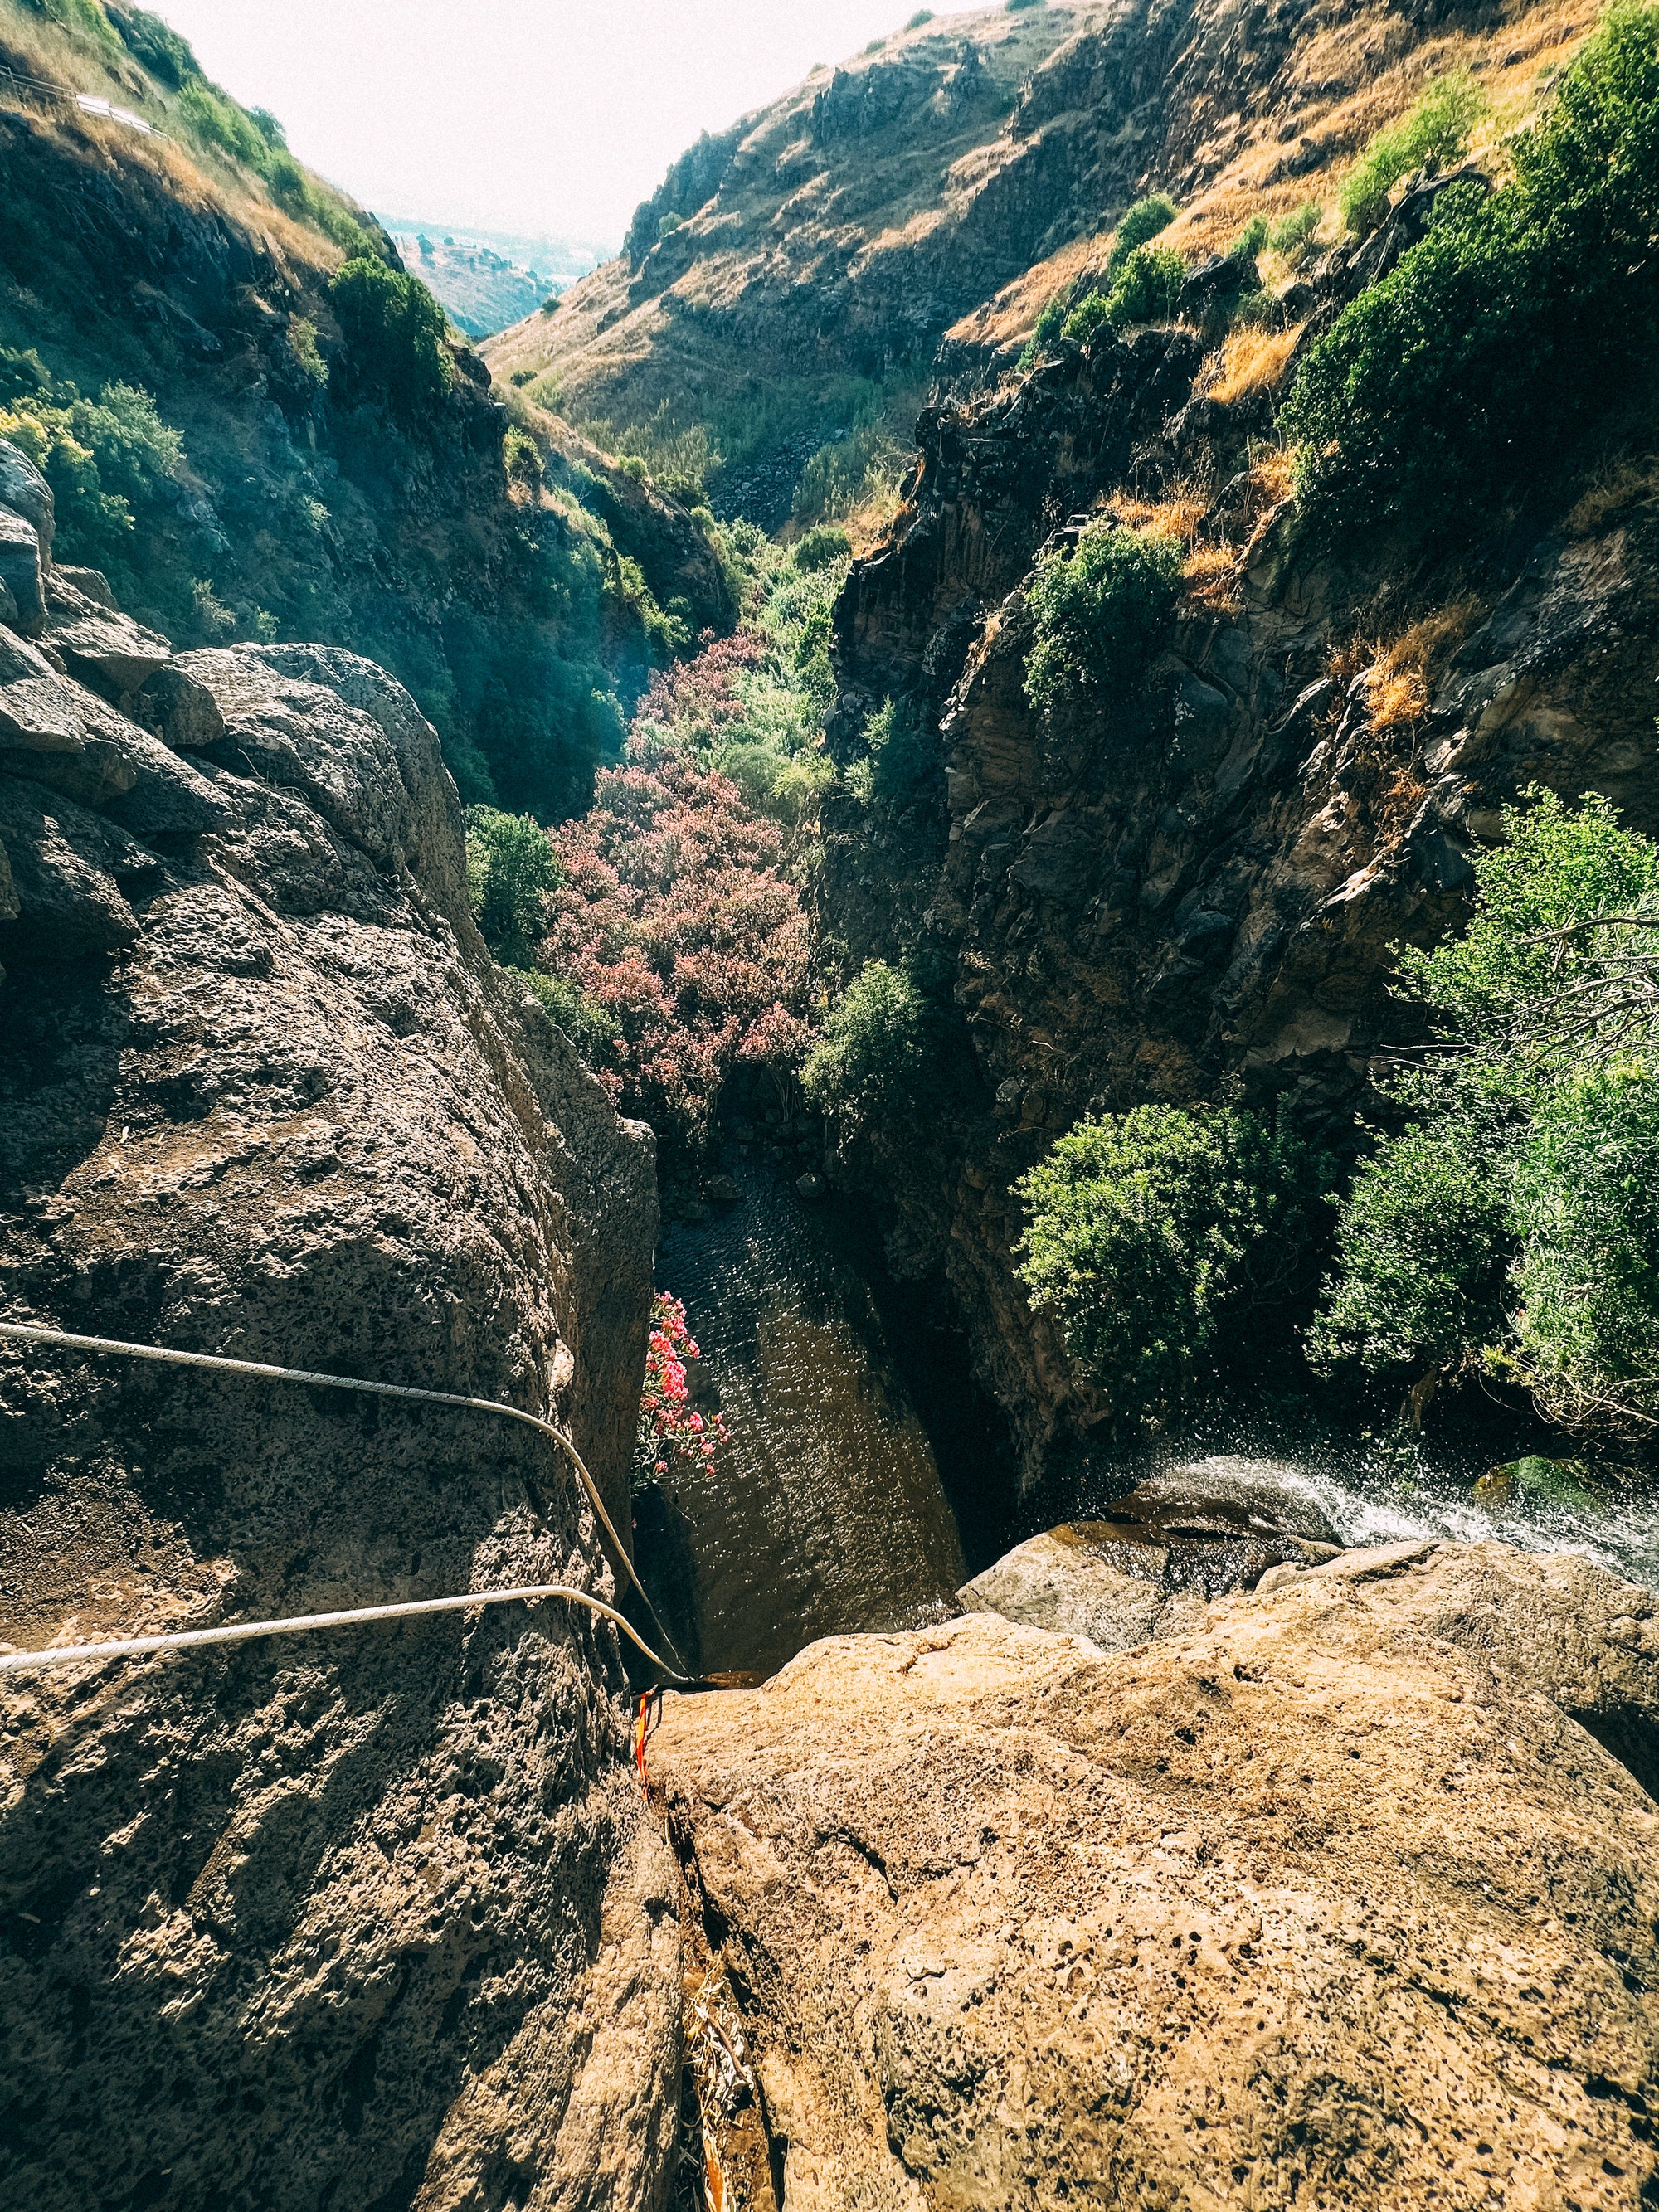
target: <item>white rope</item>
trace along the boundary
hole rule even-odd
[[[332,1387],[366,1394],[395,1397],[502,1415],[532,1427],[559,1444],[568,1456],[614,1550],[616,1559],[643,1601],[658,1632],[683,1668],[684,1663],[650,1600],[610,1518],[593,1480],[569,1436],[549,1423],[512,1405],[404,1385],[369,1381],[191,1352],[82,1335],[29,1324],[0,1322],[0,1337],[317,1386]]]
[[[90,1644],[57,1646],[38,1650],[0,1654],[0,1674],[149,1654],[156,1652],[510,1602],[562,1597],[611,1620],[662,1671],[678,1680],[686,1680],[645,1643],[620,1613],[585,1593],[564,1586],[544,1585],[477,1593],[253,1623],[243,1623]]]

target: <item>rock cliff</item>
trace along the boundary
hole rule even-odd
[[[1659,1711],[1654,1596],[1568,1560],[1522,1560],[1504,1547],[1416,1547],[1347,1554],[1260,1594],[1222,1600],[1172,1637],[1107,1658],[1091,1644],[978,1613],[933,1630],[815,1644],[764,1688],[716,1699],[669,1699],[649,1754],[726,2019],[751,2075],[722,2135],[744,2206],[929,2208],[1108,2203],[1395,2208],[1514,2203],[1638,2208],[1656,2187],[1650,2115],[1659,2081],[1652,1798],[1570,1712],[1621,1711],[1652,1753]],[[757,2130],[767,2155],[742,2162]]]
[[[1249,459],[1273,419],[1267,390],[1226,404],[1205,396],[1202,335],[1180,324],[1070,347],[1007,389],[922,415],[907,503],[885,545],[854,565],[837,611],[836,750],[855,759],[868,716],[890,696],[939,736],[927,776],[904,807],[875,813],[844,794],[825,803],[822,920],[857,961],[927,947],[972,1042],[977,1079],[947,1143],[937,1127],[925,1176],[899,1141],[883,1153],[901,1264],[947,1275],[985,1376],[1009,1407],[1030,1478],[1101,1413],[1077,1388],[1051,1332],[1027,1313],[1012,1273],[1012,1180],[1085,1110],[1214,1097],[1237,1083],[1258,1097],[1292,1096],[1303,1117],[1340,1132],[1376,1050],[1401,1037],[1409,1018],[1389,995],[1392,943],[1430,940],[1460,914],[1476,845],[1498,835],[1500,807],[1535,781],[1567,794],[1604,791],[1640,830],[1659,829],[1647,644],[1659,599],[1659,554],[1641,451],[1603,491],[1551,481],[1451,562],[1398,568],[1401,548],[1375,542],[1335,555],[1311,546],[1285,484]],[[1194,500],[1193,536],[1221,559],[1219,579],[1188,586],[1168,650],[1141,682],[1097,708],[1039,714],[1024,691],[1032,626],[1024,588],[1036,558],[1107,507],[1153,516],[1176,494]],[[1384,637],[1417,619],[1447,634],[1419,711],[1387,720],[1370,701]],[[1355,284],[1340,266],[1316,291],[1310,327]]]
[[[312,646],[235,647],[178,655],[109,605],[101,577],[46,568],[37,639],[0,629],[0,1314],[76,1330],[501,1399],[566,1422],[623,1528],[656,1218],[650,1135],[617,1118],[563,1037],[487,957],[466,907],[459,806],[432,729],[395,681],[351,653]],[[625,1784],[626,1712],[615,1632],[574,1608],[544,1605],[16,1678],[6,1683],[0,1810],[0,2020],[8,2059],[0,2172],[19,2205],[607,2206],[659,2203],[673,2134],[679,2059],[678,1945],[665,1852]],[[550,1580],[611,1594],[615,1581],[569,1468],[544,1439],[487,1417],[0,1344],[0,1636],[22,1647]]]

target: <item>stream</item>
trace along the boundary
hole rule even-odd
[[[1404,1469],[1384,1452],[1340,1437],[1194,1431],[1160,1450],[1089,1457],[1021,1504],[996,1410],[967,1382],[961,1342],[930,1318],[938,1302],[923,1289],[885,1279],[878,1240],[854,1201],[833,1195],[804,1202],[784,1165],[763,1152],[735,1164],[736,1201],[700,1220],[664,1224],[658,1280],[683,1301],[703,1357],[692,1370],[695,1402],[723,1411],[732,1440],[711,1463],[680,1466],[635,1500],[640,1567],[687,1659],[708,1674],[764,1677],[820,1637],[913,1626],[951,1614],[958,1586],[1019,1540],[1060,1521],[1113,1518],[1113,1502],[1152,1477],[1194,1498],[1254,1488],[1296,1502],[1344,1546],[1372,1545],[1425,1536],[1578,1552],[1623,1578],[1659,1585],[1659,1497],[1611,1487],[1566,1498],[1476,1498],[1480,1465],[1425,1450]]]

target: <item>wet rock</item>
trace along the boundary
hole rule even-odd
[[[1392,1597],[1412,1577],[1352,1582],[1320,1569],[1271,1596],[1226,1599],[1182,1634],[1117,1656],[982,1614],[920,1632],[817,1644],[758,1692],[667,1701],[650,1766],[715,1955],[728,1966],[792,2204],[1052,2207],[1097,2196],[1103,2202],[1338,2202],[1355,2208],[1490,2203],[1490,2192],[1634,2212],[1658,2166],[1643,2115],[1656,2086],[1650,1990],[1659,1976],[1656,1807],[1621,1765],[1523,1677],[1439,1636]],[[1519,2095],[1547,2124],[1520,2132],[1506,2124]],[[1418,2121],[1407,2131],[1376,2121],[1400,2100]]]

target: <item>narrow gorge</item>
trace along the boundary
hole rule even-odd
[[[0,2194],[27,2212],[964,2212],[970,2207],[1640,2212],[1659,2202],[1659,9],[1521,0],[1015,0],[913,18],[680,151],[611,258],[476,341],[426,288],[443,273],[217,83],[167,21],[113,0],[0,0]]]

